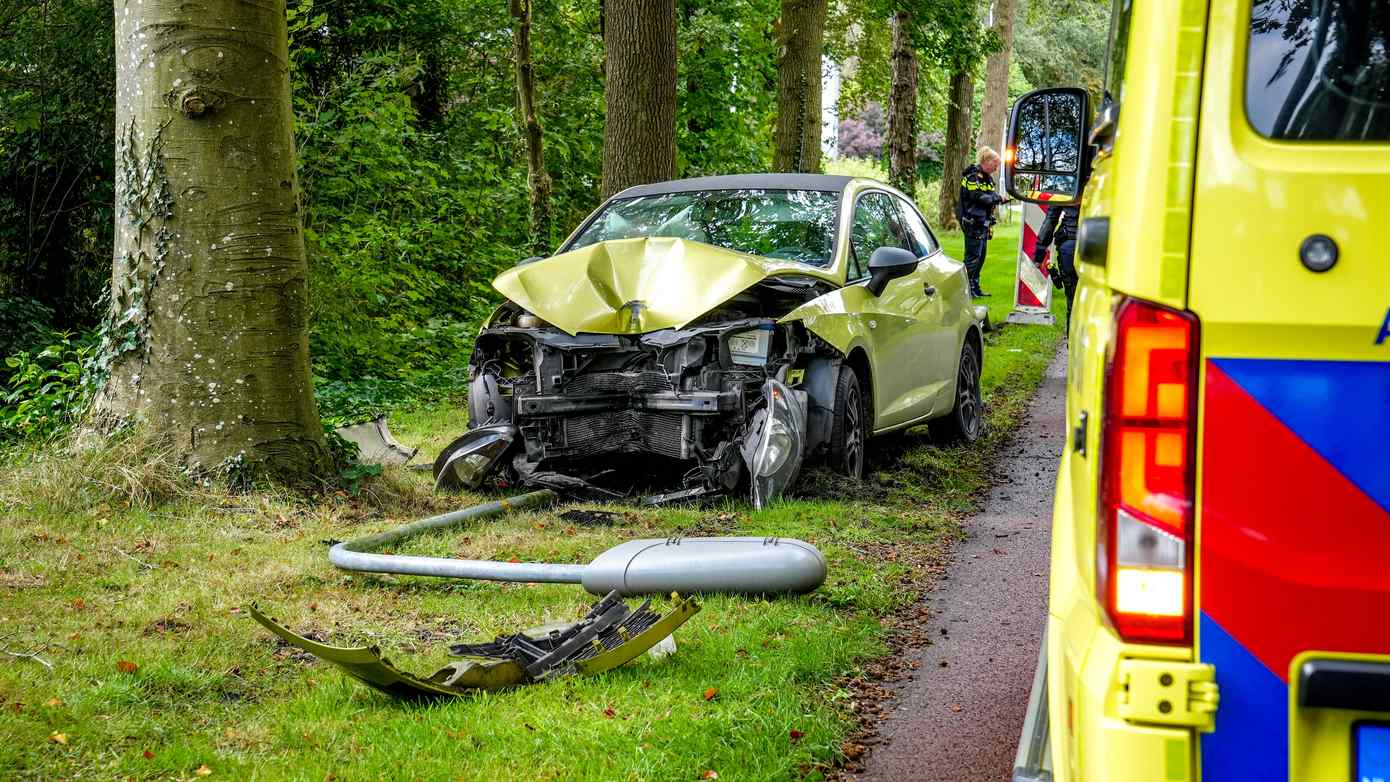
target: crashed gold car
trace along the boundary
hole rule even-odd
[[[508,299],[485,321],[470,361],[470,430],[441,452],[434,465],[437,488],[477,488],[488,481],[599,496],[645,495],[652,502],[745,491],[759,508],[791,486],[804,463],[817,460],[854,479],[864,475],[866,444],[871,437],[926,423],[935,439],[974,440],[983,428],[980,386],[984,309],[971,306],[963,265],[945,255],[917,208],[899,192],[875,180],[825,175],[765,174],[690,179],[628,188],[602,204],[550,257],[532,259],[500,274],[492,285]]]

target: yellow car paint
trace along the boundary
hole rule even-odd
[[[680,328],[758,282],[774,275],[792,273],[834,282],[829,273],[803,264],[780,262],[688,240],[665,237],[650,237],[601,242],[507,270],[494,280],[493,286],[509,299],[568,333],[639,333],[668,328]]]

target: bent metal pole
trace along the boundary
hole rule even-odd
[[[495,581],[580,584],[594,595],[615,591],[623,595],[677,593],[793,594],[814,591],[824,580],[828,571],[824,557],[813,545],[796,539],[769,537],[666,538],[630,540],[608,549],[587,565],[503,562],[372,553],[375,549],[467,521],[485,519],[514,511],[543,507],[558,499],[554,491],[542,490],[512,498],[489,502],[404,525],[379,534],[334,545],[330,550],[330,563],[340,568],[354,571]]]
[[[404,525],[379,534],[359,538],[334,545],[329,551],[329,560],[335,567],[353,571],[497,581],[547,583],[580,583],[586,566],[574,564],[521,563],[370,553],[377,549],[412,538],[427,532],[447,528],[466,521],[484,519],[516,511],[544,507],[554,502],[558,497],[552,490],[541,490],[514,497],[488,502]]]

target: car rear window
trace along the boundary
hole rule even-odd
[[[832,259],[838,217],[839,193],[804,190],[721,190],[674,193],[614,200],[582,230],[567,249],[576,249],[602,241],[648,237],[673,237],[697,241],[745,253],[826,267]]]
[[[1273,139],[1371,141],[1390,140],[1390,4],[1382,0],[1253,0],[1246,77],[1246,111],[1251,124],[1260,134]]]

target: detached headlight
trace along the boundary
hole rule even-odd
[[[752,498],[756,507],[761,508],[785,490],[796,478],[804,453],[806,418],[804,392],[795,391],[775,380],[767,380],[762,389],[766,405],[754,417],[742,451],[751,473]]]
[[[754,472],[760,476],[771,476],[781,470],[797,447],[798,443],[781,418],[773,414],[767,421],[766,426],[767,431],[756,457]]]
[[[441,452],[434,466],[436,489],[476,489],[498,466],[517,438],[518,432],[515,426],[506,424],[481,427],[469,432],[458,438]]]

